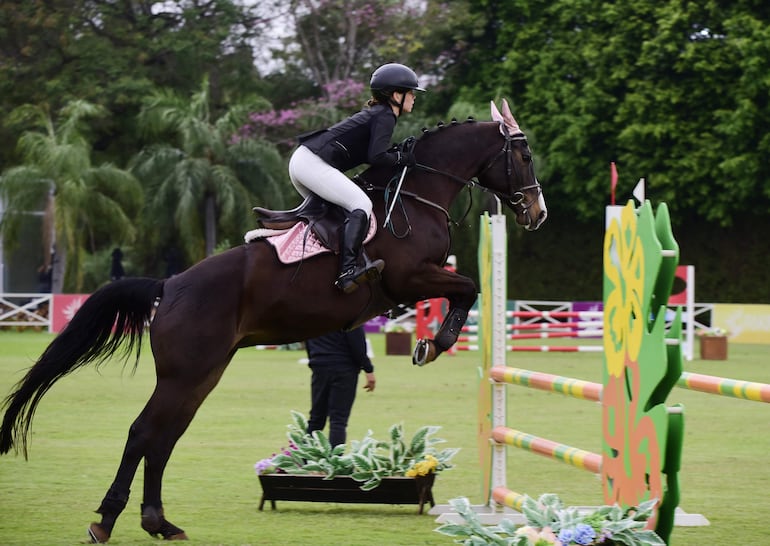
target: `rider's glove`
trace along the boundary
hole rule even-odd
[[[417,163],[413,151],[415,143],[415,138],[411,136],[406,139],[397,145],[397,150],[398,156],[397,165],[401,166],[412,167]]]
[[[397,165],[400,166],[411,167],[415,166],[417,162],[415,157],[412,152],[402,151],[398,151],[398,158]]]

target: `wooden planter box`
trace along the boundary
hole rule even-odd
[[[727,360],[727,352],[728,340],[726,336],[702,336],[700,339],[700,349],[701,359],[706,360]]]
[[[409,332],[385,332],[386,351],[386,355],[412,355],[412,334]]]
[[[363,484],[354,480],[348,476],[341,476],[326,480],[322,476],[282,474],[266,474],[259,477],[263,492],[259,507],[261,512],[266,501],[270,501],[272,509],[276,509],[275,500],[314,502],[396,504],[419,504],[418,513],[422,515],[425,503],[429,503],[432,508],[435,504],[432,493],[432,488],[436,474],[414,477],[392,477],[384,478],[379,486],[372,490],[364,491],[359,488]]]

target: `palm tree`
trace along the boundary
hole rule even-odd
[[[128,244],[136,234],[132,219],[141,207],[142,191],[139,182],[128,172],[108,163],[94,166],[91,161],[91,146],[86,138],[87,120],[103,117],[107,114],[103,108],[85,101],[77,100],[68,103],[60,110],[55,122],[46,106],[25,105],[11,113],[11,120],[32,127],[23,132],[17,144],[24,164],[7,169],[0,178],[0,197],[7,207],[0,225],[5,244],[13,247],[23,215],[44,209],[44,247],[54,249],[56,257],[53,264],[53,291],[82,291],[82,265],[85,254],[95,252],[100,245]],[[45,255],[46,266],[50,257]]]
[[[256,201],[258,196],[273,206],[283,206],[283,188],[288,187],[285,165],[275,147],[263,141],[234,139],[233,135],[246,118],[250,110],[244,105],[234,107],[212,122],[209,104],[209,81],[204,77],[201,89],[189,99],[167,92],[158,92],[146,102],[139,116],[139,126],[147,136],[173,141],[174,145],[161,142],[144,148],[132,161],[133,172],[146,186],[151,197],[148,213],[152,215],[153,230],[157,233],[159,225],[168,235],[167,244],[178,238],[189,262],[195,262],[215,252],[218,228],[240,238],[250,219],[250,204]]]

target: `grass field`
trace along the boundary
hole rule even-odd
[[[241,350],[177,446],[165,473],[164,502],[168,519],[187,531],[191,545],[448,545],[453,540],[436,533],[434,516],[417,514],[416,506],[360,505],[278,502],[278,510],[257,511],[261,490],[252,465],[285,445],[285,432],[292,410],[309,411],[309,369],[298,362],[303,352]],[[8,455],[0,458],[0,545],[69,545],[83,542],[87,525],[98,516],[93,513],[113,479],[129,427],[147,399],[154,385],[154,369],[147,350],[135,375],[115,361],[97,370],[91,366],[61,380],[43,399],[32,427],[30,460]],[[766,530],[770,499],[766,493],[770,478],[770,406],[764,404],[675,389],[668,401],[685,405],[685,432],[680,505],[686,512],[704,514],[711,526],[674,529],[672,545],[768,545]],[[439,425],[447,446],[463,448],[455,459],[456,468],[439,475],[433,494],[439,504],[462,494],[476,504],[483,501],[476,447],[477,361],[473,353],[444,357],[423,368],[412,367],[409,357],[384,356],[384,336],[372,335],[378,389],[373,393],[359,392],[349,427],[349,438],[361,438],[370,428],[376,437],[384,437],[390,424],[401,422],[408,434],[425,424]],[[600,408],[596,404],[516,387],[508,387],[508,425],[591,451],[600,451]],[[554,491],[569,505],[602,504],[599,478],[529,453],[509,449],[508,479],[510,488],[533,496]],[[688,371],[770,383],[770,346],[731,345],[729,361],[695,361],[685,364]],[[49,334],[0,332],[0,397],[5,395],[52,338]],[[510,355],[508,364],[600,382],[602,355],[591,353],[559,354],[515,354]],[[142,487],[140,467],[129,504],[114,529],[111,545],[160,544],[140,529],[139,520]]]

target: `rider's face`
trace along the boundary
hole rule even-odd
[[[402,98],[404,98],[403,106],[401,111],[406,113],[411,112],[413,108],[415,100],[415,94],[414,90],[408,90],[406,93],[394,92],[393,97],[396,103],[401,103]]]

